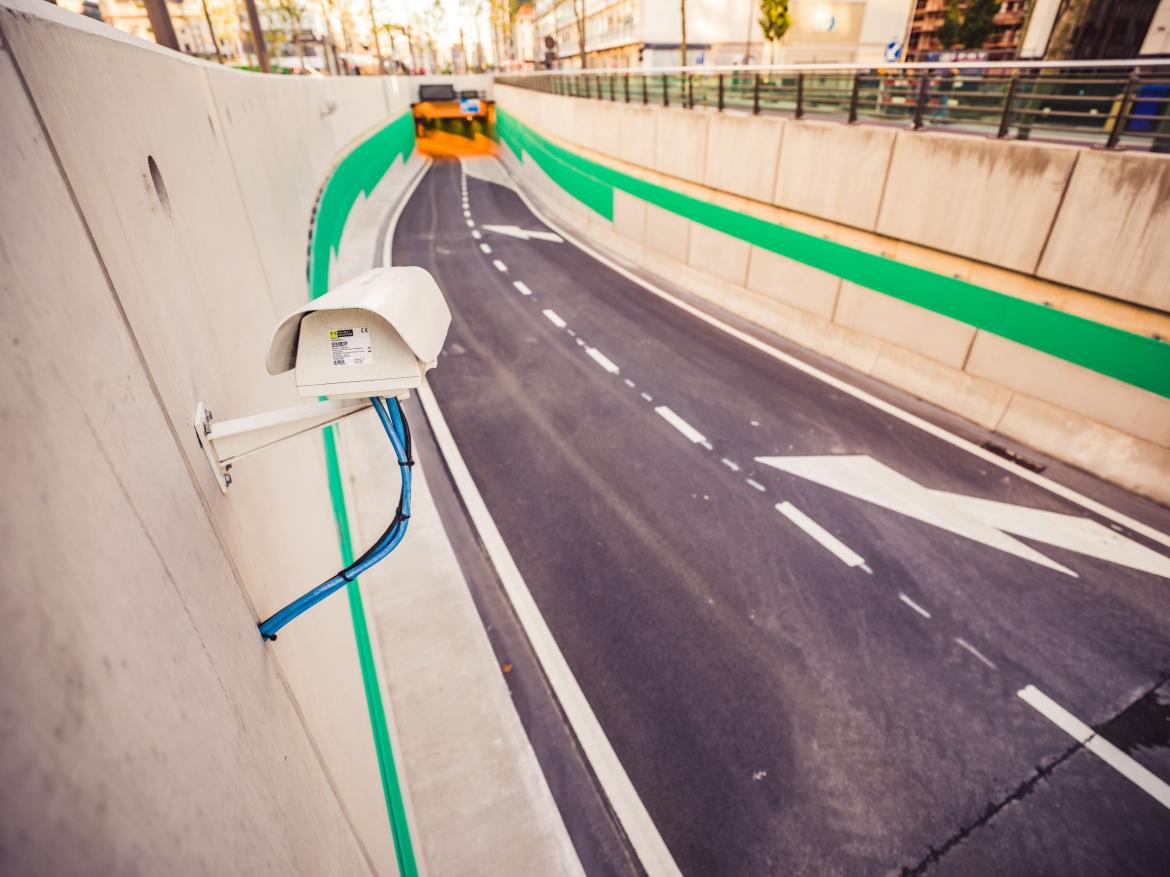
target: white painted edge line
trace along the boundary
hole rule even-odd
[[[533,292],[521,281],[514,281],[513,285],[522,295],[531,296]]]
[[[881,399],[841,379],[835,377],[740,330],[667,292],[620,265],[550,219],[538,209],[521,186],[517,184],[515,191],[535,216],[579,249],[627,279],[695,317],[775,359],[922,431],[971,454],[988,463],[1011,473],[1087,510],[1113,521],[1166,547],[1170,547],[1170,535],[1109,507],[1049,478],[1016,465],[947,430]],[[512,176],[506,165],[497,158],[505,173]]]
[[[1076,718],[1033,685],[1028,685],[1016,693],[1019,697],[1063,731],[1071,736],[1089,751],[1096,755],[1164,806],[1170,809],[1170,785],[1103,738],[1090,727]]]
[[[954,642],[972,655],[981,662],[991,669],[997,669],[996,665],[976,648],[964,639],[955,636]]]
[[[865,559],[854,551],[795,506],[786,501],[776,505],[774,508],[849,567],[859,567],[865,564]]]
[[[424,381],[418,388],[418,396],[436,441],[475,528],[547,678],[586,757],[643,868],[650,877],[681,877],[681,873],[590,706],[545,621],[479,492],[428,384]]]
[[[486,254],[491,254],[492,251],[489,245],[485,243],[482,243],[479,245],[482,252]]]
[[[922,607],[906,595],[903,593],[899,592],[899,599],[913,610],[922,616],[927,619],[931,619],[931,613]]]
[[[551,309],[544,309],[542,312],[545,317],[555,326],[560,329],[564,329],[567,324],[556,312]]]
[[[586,347],[585,351],[588,356],[609,373],[616,375],[620,373],[619,367],[597,349],[592,347]]]
[[[493,264],[499,272],[507,272],[507,266],[500,259],[494,259]]]
[[[655,408],[655,412],[693,443],[700,443],[706,441],[705,436],[680,417],[668,407],[663,405]]]

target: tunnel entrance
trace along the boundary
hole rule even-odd
[[[419,101],[412,104],[417,148],[422,153],[436,159],[457,159],[461,157],[491,155],[496,154],[495,113],[494,103],[483,98],[480,92],[471,90],[456,91],[451,84],[419,85]]]

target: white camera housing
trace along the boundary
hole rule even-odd
[[[298,393],[304,397],[342,399],[397,396],[420,385],[426,372],[435,366],[451,321],[450,311],[436,282],[426,270],[416,267],[375,268],[312,301],[288,315],[274,330],[267,356],[267,372],[276,375],[295,368]]]
[[[295,436],[326,427],[370,407],[369,397],[407,397],[408,391],[420,385],[426,372],[435,366],[450,325],[451,313],[437,284],[428,272],[418,267],[376,268],[312,301],[285,317],[275,328],[267,354],[267,369],[273,376],[295,369],[299,395],[324,399],[291,408],[217,422],[202,401],[196,405],[194,421],[196,439],[205,452],[223,493],[233,481],[230,472],[235,462]]]

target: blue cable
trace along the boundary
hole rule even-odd
[[[340,572],[292,602],[259,624],[259,629],[263,639],[272,641],[283,626],[382,560],[400,544],[406,533],[410,515],[411,491],[411,468],[414,464],[410,457],[411,445],[408,425],[396,398],[389,398],[385,407],[380,398],[372,397],[371,402],[391,442],[400,470],[402,486],[398,508],[391,524],[376,543],[364,554]]]

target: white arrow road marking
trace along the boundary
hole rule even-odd
[[[562,243],[563,239],[559,235],[549,232],[522,229],[518,226],[490,225],[481,226],[486,230],[526,240],[533,239],[552,242]]]
[[[1170,786],[1150,771],[1100,736],[1090,727],[1079,720],[1031,684],[1016,693],[1019,697],[1094,754],[1100,758],[1164,806],[1170,809]]]
[[[859,555],[799,509],[790,503],[786,501],[774,506],[778,511],[849,567],[864,567],[866,561]]]
[[[1011,533],[1170,579],[1170,560],[1090,519],[929,489],[864,454],[802,457],[760,457],[757,461],[1016,556],[1072,576],[1078,574],[1007,534]]]
[[[658,406],[654,410],[660,416],[692,442],[697,444],[706,441],[705,436],[680,417],[667,406]]]

